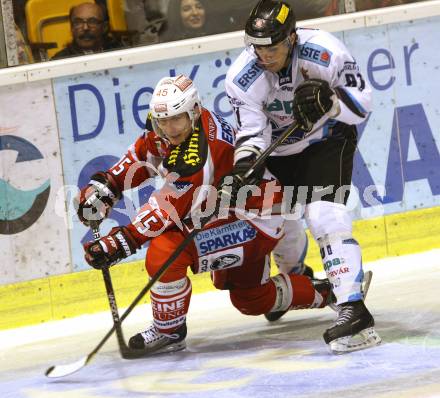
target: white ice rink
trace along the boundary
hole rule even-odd
[[[440,249],[420,254],[384,260],[366,264],[364,268],[373,270],[374,274],[367,301],[369,308],[375,317],[377,329],[383,340],[382,346],[341,356],[330,355],[321,337],[325,328],[331,324],[335,314],[329,309],[292,311],[275,324],[270,324],[262,317],[246,317],[233,308],[229,301],[227,293],[218,291],[193,297],[188,320],[187,350],[181,352],[130,361],[121,359],[114,338],[109,341],[90,364],[74,375],[58,379],[48,379],[43,374],[50,365],[72,362],[85,356],[93,349],[111,326],[111,316],[109,312],[30,327],[0,332],[0,398],[46,398],[177,397],[181,398],[290,397],[372,397],[389,398],[440,397]],[[126,338],[143,328],[151,320],[150,308],[143,306],[135,310],[123,324]]]

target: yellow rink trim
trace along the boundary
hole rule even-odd
[[[90,270],[9,285],[0,286],[0,330],[12,328],[102,311],[108,309],[107,298],[100,271]],[[354,235],[361,245],[364,263],[388,256],[396,256],[424,251],[439,247],[440,237],[440,207],[424,209],[365,220],[360,220],[354,223]],[[147,282],[147,276],[142,260],[137,262],[127,263],[111,268],[111,273],[119,307],[127,307]],[[193,293],[201,293],[213,289],[209,274],[192,275]],[[306,262],[316,270],[323,270],[317,245],[309,235],[309,248]]]

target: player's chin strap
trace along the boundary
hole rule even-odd
[[[120,318],[118,317],[116,303],[114,299],[113,287],[108,291],[109,301],[114,321],[113,327],[107,333],[93,350],[85,357],[71,364],[56,366],[52,366],[44,373],[49,377],[61,377],[66,376],[75,372],[87,365],[112,335],[116,331],[121,328],[121,323],[125,320],[135,307],[151,289],[152,287],[161,277],[174,262],[186,247],[213,217],[217,214],[220,209],[220,200],[218,200],[214,211],[211,215],[200,218],[200,227],[192,230],[180,245],[144,287],[125,311]],[[269,155],[291,134],[302,127],[296,122],[295,122],[285,130],[256,160],[252,166],[244,174],[245,181],[254,171],[263,166]],[[99,232],[96,228],[93,230],[95,238],[99,238]],[[143,350],[136,350],[137,354],[129,358],[139,357]],[[107,284],[104,269],[103,270],[104,279],[106,286],[112,286]],[[107,281],[111,281],[109,273]]]

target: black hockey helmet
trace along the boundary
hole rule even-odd
[[[245,27],[246,42],[249,44],[264,46],[270,46],[279,43],[287,38],[296,28],[296,18],[292,7],[286,2],[278,0],[260,0],[251,12]]]

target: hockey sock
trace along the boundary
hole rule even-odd
[[[351,235],[343,234],[331,234],[318,239],[322,259],[327,276],[332,285],[333,291],[337,299],[337,305],[349,301],[355,301],[363,299],[361,291],[361,285],[363,278],[361,251],[358,243]]]
[[[162,282],[157,282],[153,287],[150,294],[153,313],[154,323],[159,332],[169,334],[185,323],[187,314],[189,307],[192,289],[190,280],[187,276],[181,279],[173,282],[164,283]]]

